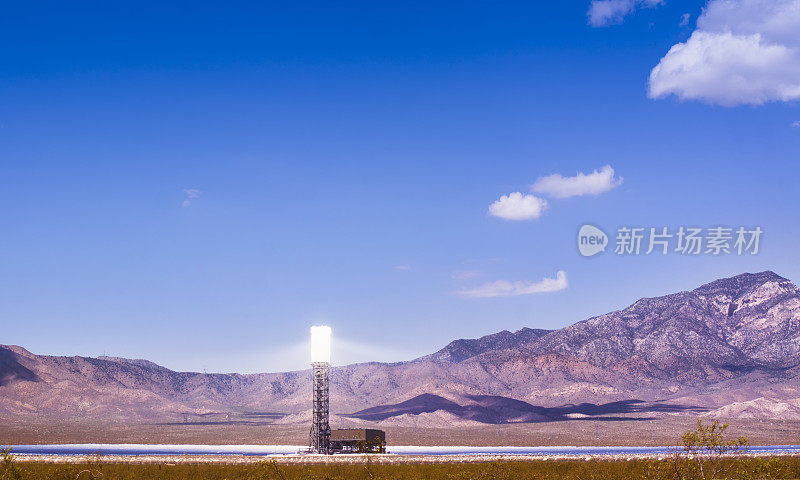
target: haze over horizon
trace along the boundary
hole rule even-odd
[[[100,3],[80,7],[54,2],[10,6],[1,23],[0,110],[0,222],[0,321],[6,326],[1,344],[17,344],[37,354],[144,358],[175,370],[253,373],[307,368],[309,325],[333,326],[333,364],[407,360],[437,351],[452,340],[525,327],[553,329],[628,306],[638,299],[692,289],[721,277],[770,270],[796,283],[800,276],[797,257],[800,113],[793,87],[800,93],[800,29],[780,30],[769,18],[800,21],[780,10],[796,1],[735,0],[726,11],[718,1],[621,2],[629,7],[611,11],[609,0],[578,2],[511,2],[503,4],[414,2],[398,6],[361,2],[333,6],[320,1],[301,5],[239,3],[223,10],[202,1],[188,10],[147,1],[128,8]],[[588,259],[576,250],[577,229],[588,222],[613,237],[618,227],[760,227],[764,231],[758,255],[615,255],[612,249]],[[755,66],[732,63],[725,48],[756,33],[768,44],[751,45],[754,59],[765,49],[781,50],[780,69],[767,62],[737,73],[750,80],[748,90],[724,84],[725,72]],[[693,78],[678,74],[701,46],[719,54]],[[757,6],[761,14],[744,23],[740,13]]]

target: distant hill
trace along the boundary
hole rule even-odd
[[[649,403],[638,400],[617,401],[598,405],[590,403],[572,404],[550,408],[532,405],[526,402],[499,396],[479,395],[469,395],[464,397],[461,404],[433,394],[423,394],[398,404],[377,406],[347,415],[345,417],[377,422],[408,415],[418,415],[437,412],[446,412],[460,419],[491,424],[514,423],[533,423],[588,418],[608,420],[647,420],[648,416],[664,413],[701,413],[706,410],[702,408],[655,403]]]
[[[691,291],[638,300],[625,309],[594,317],[558,330],[522,329],[516,332],[505,331],[475,339],[454,341],[436,353],[409,362],[356,364],[332,369],[332,410],[354,420],[391,421],[439,412],[451,418],[490,423],[513,421],[548,421],[583,415],[659,415],[703,412],[725,417],[800,418],[800,290],[791,282],[770,271],[717,280]],[[12,419],[27,415],[57,419],[77,416],[134,420],[175,420],[183,415],[250,414],[281,411],[301,420],[309,408],[310,384],[308,371],[247,375],[176,372],[142,359],[37,356],[18,346],[0,346],[0,418]]]

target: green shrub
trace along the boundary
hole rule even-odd
[[[0,480],[19,480],[22,478],[21,473],[17,465],[14,457],[11,453],[11,447],[6,449],[0,450]]]

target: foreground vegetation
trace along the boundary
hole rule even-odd
[[[587,480],[650,479],[654,480],[771,479],[800,479],[800,458],[787,456],[779,457],[761,457],[741,456],[749,450],[746,437],[726,438],[727,426],[715,422],[706,426],[699,420],[696,428],[688,431],[681,438],[681,445],[673,450],[670,456],[660,459],[612,460],[537,460],[473,463],[393,464],[377,464],[368,459],[360,464],[282,465],[273,460],[244,465],[199,463],[195,464],[148,464],[106,463],[101,455],[87,458],[84,462],[69,464],[17,462],[9,450],[0,452],[0,480],[114,480],[121,479],[293,480],[310,479],[331,480],[413,480],[418,479],[489,480],[564,479]]]
[[[212,464],[172,465],[98,464],[94,462],[78,464],[20,463],[14,472],[5,471],[0,476],[3,480],[49,479],[58,480],[102,479],[106,480],[129,479],[285,480],[316,479],[336,480],[381,479],[390,480],[443,479],[463,480],[472,479],[492,480],[563,479],[587,480],[648,479],[703,479],[697,472],[682,477],[668,460],[596,461],[562,461],[540,460],[533,461],[480,463],[470,464],[415,464],[401,465],[351,464],[305,465],[279,465],[272,462],[264,462],[253,465],[216,465]],[[730,479],[800,479],[800,459],[781,457],[765,459],[731,459],[723,463],[726,471],[707,478]]]

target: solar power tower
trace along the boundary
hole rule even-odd
[[[329,382],[331,335],[331,328],[327,326],[311,326],[311,333],[312,396],[312,423],[309,442],[311,453],[331,454],[330,441],[331,432],[329,424]]]

